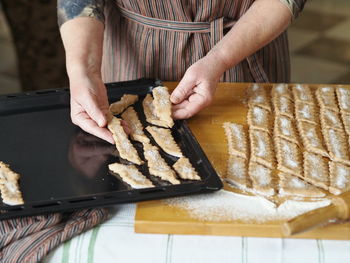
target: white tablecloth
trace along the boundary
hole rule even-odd
[[[79,263],[83,262],[92,263],[127,262],[154,263],[167,262],[176,263],[217,262],[224,263],[228,262],[257,263],[265,262],[270,263],[280,262],[287,263],[311,263],[315,262],[324,263],[350,263],[350,241],[342,241],[303,239],[256,238],[212,236],[205,236],[135,234],[133,228],[135,209],[135,205],[121,205],[114,208],[111,218],[103,224],[63,244],[51,253],[43,262],[48,263]]]

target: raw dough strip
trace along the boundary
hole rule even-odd
[[[304,180],[314,185],[324,189],[328,190],[329,185],[329,181],[328,162],[325,158],[320,155],[305,151],[304,154]]]
[[[182,157],[178,159],[178,160],[173,166],[174,170],[178,173],[179,177],[186,180],[201,180],[200,176],[198,174],[190,162],[188,158],[184,157]]]
[[[250,147],[251,153],[250,160],[262,164],[272,169],[274,168],[275,162],[274,157],[273,146],[272,141],[269,134],[266,132],[261,130],[251,129],[249,131],[250,145],[252,146]]]
[[[339,107],[343,113],[349,113],[350,115],[350,90],[349,88],[341,87],[337,87],[335,91],[337,96]]]
[[[343,126],[341,121],[339,112],[333,110],[328,108],[325,108],[320,110],[320,116],[321,124],[323,128],[332,128],[336,129],[343,130]]]
[[[159,177],[163,180],[167,181],[173,184],[180,184],[180,182],[176,177],[175,171],[171,169],[171,168],[165,161],[160,154],[157,147],[147,143],[145,144],[144,145],[144,155],[146,159],[150,174]]]
[[[251,128],[263,130],[269,133],[271,126],[270,112],[267,110],[258,106],[254,106],[254,105],[250,107],[249,106],[247,117],[247,122],[250,127]]]
[[[294,106],[292,101],[286,97],[282,96],[273,96],[272,99],[273,104],[274,108],[275,114],[279,116],[282,115],[289,116],[287,117],[293,118],[294,116]]]
[[[125,132],[121,124],[121,119],[114,117],[112,117],[109,121],[108,125],[108,129],[112,132],[113,138],[114,138],[116,147],[119,153],[120,157],[131,162],[139,165],[143,164],[143,162],[140,158],[136,150],[128,138],[128,136]]]
[[[111,112],[115,115],[117,115],[121,113],[129,106],[133,104],[137,101],[138,101],[138,96],[136,95],[128,94],[124,94],[119,101],[112,103],[109,108],[110,112]]]
[[[291,90],[288,86],[288,84],[287,84],[279,83],[281,84],[277,84],[273,85],[271,92],[272,99],[273,98],[284,97],[290,99],[288,100],[293,100],[293,96],[292,95]]]
[[[269,111],[271,111],[271,106],[269,101],[270,101],[268,94],[265,88],[265,87],[257,85],[259,84],[254,84],[249,88],[248,93],[248,104],[250,107],[253,106],[258,106],[265,109]]]
[[[299,144],[298,136],[296,130],[294,122],[294,119],[291,118],[286,116],[280,115],[276,115],[275,117],[274,132],[274,136],[285,138],[285,139],[295,143]]]
[[[277,160],[277,167],[280,171],[301,177],[302,177],[302,158],[300,149],[297,144],[294,143],[284,139],[284,138],[279,137],[275,137],[275,144]]]
[[[149,126],[145,128],[152,136],[156,142],[161,148],[163,151],[167,153],[176,157],[182,157],[183,155],[179,147],[175,141],[173,137],[170,129],[156,127],[154,126]]]
[[[292,87],[292,91],[295,103],[296,101],[310,104],[315,104],[315,101],[311,91],[310,87],[306,85],[301,85],[299,84]]]
[[[345,131],[350,137],[350,114],[342,111],[341,118],[342,116],[342,120],[345,130]]]
[[[330,182],[329,191],[334,194],[337,195],[350,190],[350,167],[340,163],[330,161],[329,165],[330,177]]]
[[[254,192],[267,196],[272,196],[275,194],[275,190],[274,185],[272,174],[272,169],[269,168],[262,165],[251,160],[249,164],[249,176],[252,181]]]
[[[154,112],[157,117],[165,123],[166,123],[167,127],[173,127],[174,123],[174,122],[171,116],[172,114],[171,108],[170,95],[168,91],[168,88],[163,86],[158,86],[152,90],[152,93],[154,98],[153,102],[154,108]]]
[[[324,130],[323,128],[323,133],[325,141],[330,157],[332,161],[337,161],[346,164],[350,165],[350,159],[348,145],[348,139],[344,131],[330,128],[325,128]]]
[[[8,165],[0,161],[0,186],[1,196],[3,200],[3,203],[9,205],[19,205],[24,204],[18,181],[19,181],[20,175],[11,170]]]
[[[236,156],[231,156],[230,155],[227,163],[227,173],[225,179],[226,182],[243,190],[248,190],[250,187],[250,183],[247,171],[247,160],[243,158]]]
[[[130,107],[120,116],[124,119],[123,120],[127,121],[130,126],[131,130],[131,138],[136,141],[138,141],[142,143],[149,143],[150,141],[148,137],[145,134],[143,130],[143,127],[138,117],[137,113],[134,109],[133,107]]]
[[[248,157],[248,148],[247,135],[243,127],[243,125],[227,122],[226,121],[223,125],[228,143],[228,151],[230,155],[240,156],[241,157],[245,159],[249,158]]]
[[[143,108],[146,119],[147,122],[158,126],[164,127],[168,127],[166,122],[163,120],[161,120],[156,116],[154,107],[153,103],[153,99],[151,95],[149,94],[147,94],[143,101]]]
[[[321,110],[326,108],[331,109],[335,111],[339,111],[335,94],[335,91],[333,87],[319,87],[316,91],[316,97],[318,102],[321,109]]]
[[[299,121],[297,124],[300,136],[302,140],[304,148],[311,152],[321,154],[322,156],[329,157],[329,155],[324,145],[323,140],[322,134],[318,125],[316,124],[304,121]]]
[[[137,169],[135,165],[126,165],[118,163],[113,163],[108,166],[110,171],[114,173],[119,175],[122,180],[133,188],[137,189],[144,188],[154,187],[154,184]]]
[[[279,181],[279,195],[284,196],[310,197],[324,197],[326,194],[319,189],[315,186],[295,176],[281,172],[278,173]]]
[[[306,103],[301,101],[296,101],[295,104],[295,116],[298,122],[299,121],[306,121],[317,124],[318,122],[317,113],[315,105]]]

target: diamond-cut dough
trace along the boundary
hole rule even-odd
[[[271,94],[273,98],[276,97],[276,98],[280,97],[284,97],[290,99],[288,100],[292,100],[293,99],[292,95],[291,90],[288,86],[288,84],[280,83],[281,84],[277,84],[273,85],[271,92]]]
[[[159,87],[155,87],[152,91],[154,99],[153,103],[154,107],[154,112],[157,117],[165,123],[166,123],[167,127],[173,127],[174,123],[174,122],[172,118],[172,113],[171,108],[170,95],[168,91],[167,87],[161,86],[157,86]]]
[[[271,169],[253,161],[250,161],[249,166],[249,176],[252,181],[252,186],[253,184],[254,191],[260,194],[268,196],[271,196],[275,194],[275,190],[273,181],[272,176],[272,171]]]
[[[248,125],[253,128],[258,129],[264,130],[268,132],[269,132],[271,123],[270,115],[269,111],[259,106],[254,106],[254,105],[250,107],[249,107],[248,111],[247,120]]]
[[[239,188],[243,190],[248,190],[246,189],[250,188],[248,175],[247,166],[247,160],[243,158],[236,156],[229,156],[228,162],[227,165],[227,173],[225,179],[228,183]]]
[[[202,179],[200,177],[188,159],[189,158],[182,157],[178,159],[178,160],[173,166],[174,169],[182,179],[193,180],[198,180]]]
[[[328,128],[324,129],[323,128],[323,133],[324,137],[327,147],[330,156],[333,161],[337,161],[346,164],[350,164],[350,161],[348,145],[348,139],[344,131]]]
[[[317,114],[315,105],[311,104],[308,104],[300,101],[296,101],[295,104],[295,115],[297,120],[300,121],[308,121],[313,123],[317,123]]]
[[[121,113],[129,106],[133,104],[138,100],[138,96],[136,95],[126,94],[122,96],[120,100],[111,104],[109,108],[111,113],[112,112],[115,115],[117,115]]]
[[[129,107],[121,116],[123,119],[123,120],[127,121],[130,126],[131,130],[131,131],[130,135],[133,140],[138,141],[142,143],[149,143],[150,141],[148,137],[145,134],[143,130],[143,127],[140,121],[136,112],[133,107]]]
[[[291,142],[279,137],[275,138],[277,160],[278,164],[277,167],[280,171],[291,174],[301,177],[302,175],[302,158],[300,150],[297,144]]]
[[[150,174],[159,177],[163,180],[167,181],[173,184],[180,184],[180,182],[176,177],[175,171],[171,169],[171,168],[165,161],[161,156],[159,152],[157,147],[147,143],[145,144],[144,145],[144,155],[146,159]]]
[[[271,111],[270,100],[266,90],[265,87],[261,86],[257,85],[259,84],[254,84],[249,88],[248,92],[250,95],[249,97],[248,104],[250,107],[253,106],[258,106],[265,109],[269,111]]]
[[[343,128],[342,122],[341,121],[339,112],[335,111],[331,109],[325,108],[320,111],[320,115],[321,123],[322,127],[327,128],[325,127],[331,128],[338,129],[342,130]]]
[[[312,152],[320,154],[326,157],[329,157],[329,155],[323,144],[323,139],[319,126],[316,124],[304,121],[298,121],[298,125],[299,133],[303,143],[305,149]]]
[[[330,177],[330,182],[329,191],[334,194],[337,195],[350,190],[350,167],[340,163],[330,161],[329,165]]]
[[[251,147],[250,146],[251,152],[251,160],[262,164],[272,169],[273,168],[275,163],[274,160],[274,155],[272,142],[270,136],[267,132],[260,130],[250,129],[249,131],[249,135]]]
[[[320,187],[328,191],[329,183],[328,162],[320,155],[308,152],[304,152],[304,180],[311,183],[316,186]]]
[[[3,204],[4,203],[8,205],[17,205],[24,204],[24,203],[18,182],[20,175],[11,170],[8,165],[0,161],[0,186],[1,196],[3,200]]]
[[[156,115],[153,103],[154,100],[150,94],[147,94],[143,101],[143,108],[146,119],[147,122],[158,126],[164,127],[168,127],[168,125],[164,120],[160,120]]]
[[[333,87],[319,87],[316,91],[316,97],[319,104],[321,108],[328,108],[336,111],[340,110],[338,108],[337,101],[335,96],[335,92]]]
[[[245,131],[243,127],[243,125],[227,122],[226,121],[223,125],[228,143],[228,150],[230,155],[234,155],[239,156],[246,159],[248,158],[248,147],[247,136]]]
[[[163,150],[165,152],[171,155],[178,157],[182,157],[183,155],[179,147],[176,143],[171,133],[170,129],[156,127],[154,126],[148,126],[146,129],[152,136],[156,142]]]
[[[110,171],[120,176],[122,180],[133,188],[137,189],[141,188],[145,188],[154,187],[153,183],[138,170],[135,165],[126,165],[118,163],[113,163],[108,166]]]
[[[112,117],[109,121],[108,125],[108,129],[110,130],[113,136],[117,150],[118,150],[120,157],[131,162],[140,165],[144,162],[140,159],[140,158],[136,150],[128,138],[128,136],[125,132],[121,124],[121,119],[114,117]]]
[[[291,196],[312,197],[324,197],[325,193],[320,190],[316,187],[311,184],[306,182],[298,177],[281,172],[279,172],[278,176],[280,180],[279,181],[279,194],[283,196]]]
[[[292,101],[286,97],[282,96],[274,96],[272,99],[273,104],[275,113],[277,115],[284,115],[289,117],[292,118],[294,117],[294,106]]]
[[[275,117],[274,132],[274,136],[277,136],[282,137],[293,142],[298,143],[298,138],[294,121],[292,118],[285,116],[281,115]]]
[[[299,84],[292,87],[292,91],[294,98],[294,100],[295,102],[300,101],[308,103],[314,103],[314,98],[311,91],[310,87],[306,85],[301,85]]]

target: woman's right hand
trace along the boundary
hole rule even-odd
[[[73,75],[70,79],[71,101],[71,118],[73,123],[77,125],[85,131],[111,143],[115,144],[111,133],[106,127],[107,123],[107,114],[109,111],[109,106],[107,94],[105,86],[100,76],[95,74],[85,75]]]

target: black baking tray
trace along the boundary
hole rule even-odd
[[[201,177],[202,181],[184,181],[179,185],[171,185],[155,177],[150,176],[145,165],[140,168],[154,183],[156,187],[144,189],[132,189],[108,171],[108,164],[115,162],[127,162],[120,159],[114,145],[109,144],[98,138],[84,132],[79,128],[71,123],[69,103],[70,99],[69,89],[56,89],[17,94],[0,96],[0,160],[11,165],[11,169],[21,174],[20,185],[25,204],[16,206],[8,206],[0,202],[0,219],[54,212],[72,211],[77,209],[98,207],[116,204],[133,202],[215,191],[222,188],[222,183],[185,121],[176,121],[173,130],[173,136],[184,153],[189,159]],[[140,100],[135,106],[144,125],[146,124],[144,116],[141,110],[143,97],[155,87],[161,84],[160,80],[148,79],[106,84],[110,102],[116,101],[124,94],[135,94],[140,95]],[[162,152],[163,156],[170,165],[177,159]],[[134,144],[142,156],[142,148],[139,143]]]

